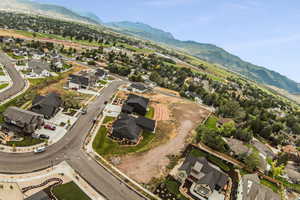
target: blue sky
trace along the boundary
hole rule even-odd
[[[123,21],[125,20],[142,22],[161,29],[171,32],[176,38],[184,40],[193,40],[204,43],[210,43],[215,44],[242,58],[255,64],[263,66],[276,71],[293,79],[300,83],[300,68],[299,64],[300,42],[300,0],[294,0],[285,1],[279,0],[125,0],[39,0],[35,1],[62,5],[74,9],[84,11],[90,11],[96,14],[105,22],[114,21]]]

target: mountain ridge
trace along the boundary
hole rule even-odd
[[[99,22],[95,21],[95,20],[85,16],[83,16],[65,7],[51,4],[45,4],[32,1],[28,0],[1,0],[0,3],[0,10],[13,12],[29,14],[39,15],[47,17],[66,20],[92,24],[99,24]]]
[[[279,73],[261,66],[255,65],[240,58],[215,45],[206,43],[201,43],[189,40],[187,41],[182,41],[177,39],[170,33],[143,23],[126,21],[103,23],[101,19],[95,14],[88,12],[73,11],[65,7],[56,5],[39,3],[28,0],[0,0],[0,10],[19,12],[30,14],[41,15],[52,18],[56,18],[97,25],[103,25],[116,31],[121,33],[138,37],[156,42],[165,44],[184,51],[194,56],[206,61],[218,64],[230,70],[238,73],[250,79],[267,85],[271,85],[288,91],[295,94],[300,94],[300,84]]]
[[[151,26],[141,23],[134,22],[131,24],[127,20],[125,26],[123,22],[116,22],[106,23],[107,26],[118,29],[121,33],[129,34],[140,37],[157,42],[163,43],[171,46],[185,51],[201,59],[221,65],[228,69],[238,73],[245,76],[250,79],[258,82],[263,84],[272,85],[279,88],[284,89],[292,93],[300,94],[300,84],[277,72],[251,63],[243,60],[239,57],[228,52],[222,48],[212,44],[195,42],[190,40],[186,41],[177,40],[171,33],[172,37],[168,36],[166,37],[165,33],[169,33],[162,30],[155,28],[149,31]],[[142,28],[147,26],[147,29]],[[140,26],[136,26],[137,23]]]

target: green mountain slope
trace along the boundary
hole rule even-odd
[[[32,1],[28,0],[1,0],[0,3],[0,10],[13,11],[13,12],[24,13],[29,14],[40,15],[48,17],[60,19],[69,20],[86,23],[99,24],[99,22],[98,21],[88,17],[84,15],[81,16],[81,15],[66,8],[62,6],[60,6],[49,4],[45,4]]]
[[[114,22],[105,24],[123,33],[138,36],[150,40],[157,42],[161,42],[174,47],[179,48],[201,59],[211,62],[219,64],[231,70],[241,74],[248,78],[264,84],[271,85],[284,89],[292,93],[300,93],[300,84],[276,72],[250,63],[243,60],[236,56],[231,54],[223,49],[216,46],[215,45],[200,43],[192,41],[181,41],[174,38],[170,33],[157,29],[145,24],[140,23],[124,22]]]

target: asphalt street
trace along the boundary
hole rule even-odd
[[[10,97],[15,95],[22,91],[25,88],[26,84],[25,79],[24,81],[22,77],[20,74],[15,68],[13,64],[10,60],[7,55],[6,55],[2,52],[0,52],[0,63],[4,65],[4,67],[8,73],[13,82],[13,84],[11,87],[4,91],[0,93],[0,102],[2,102],[9,98]]]
[[[87,181],[105,197],[110,200],[140,200],[144,199],[121,182],[85,153],[82,149],[86,137],[93,124],[93,119],[101,113],[105,106],[104,102],[109,100],[116,91],[119,86],[125,82],[120,81],[115,81],[106,88],[102,90],[101,95],[96,98],[88,107],[88,111],[86,115],[82,115],[75,124],[60,141],[48,147],[46,151],[40,154],[28,153],[22,154],[4,153],[0,153],[0,173],[24,173],[42,169],[51,165],[55,165],[65,160]],[[2,101],[24,89],[25,83],[8,58],[0,52],[0,62],[6,65],[7,70],[10,74],[14,82],[13,87],[8,92],[4,91],[0,95],[1,102]]]

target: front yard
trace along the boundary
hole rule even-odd
[[[0,84],[0,90],[4,89],[4,88],[8,87],[9,84],[7,83],[2,83],[4,84]]]
[[[105,157],[123,155],[131,153],[143,152],[148,150],[149,149],[149,145],[155,137],[155,134],[146,132],[143,132],[142,135],[143,139],[140,143],[134,146],[127,146],[121,145],[116,142],[112,141],[111,139],[107,137],[107,129],[105,126],[101,126],[93,142],[93,148],[98,154],[103,156]]]
[[[71,182],[69,183],[56,186],[53,190],[53,194],[57,197],[58,200],[92,200],[73,182]]]
[[[34,138],[30,136],[25,136],[23,140],[21,141],[11,141],[7,142],[7,144],[8,146],[23,147],[31,146],[39,144],[45,141],[42,140],[37,138]]]

